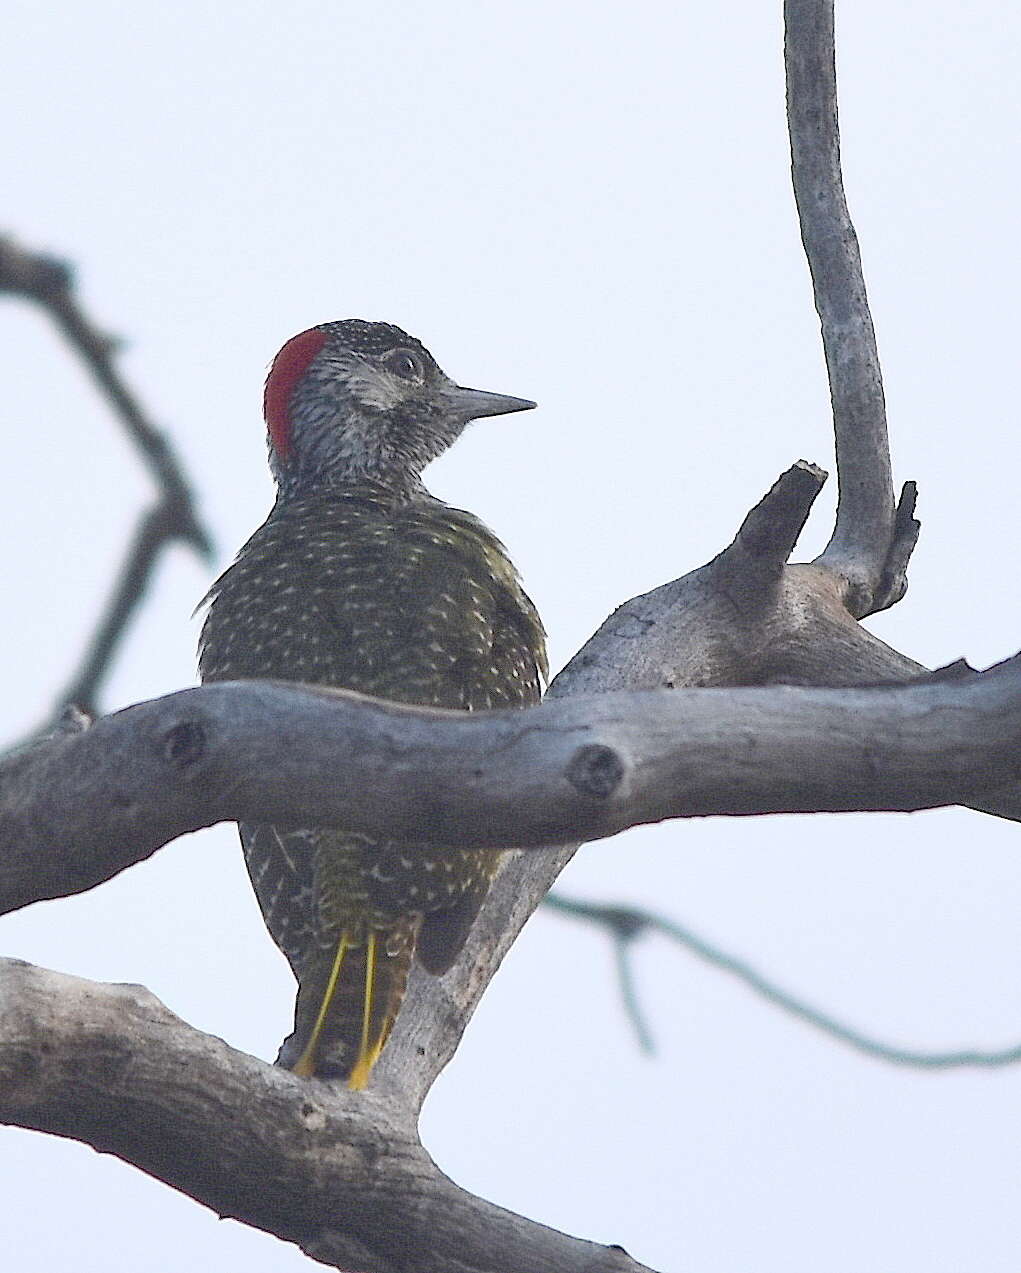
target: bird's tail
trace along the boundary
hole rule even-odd
[[[298,1075],[346,1079],[350,1089],[363,1089],[390,1033],[406,991],[417,934],[417,922],[405,920],[388,928],[354,932],[349,928],[342,930],[334,950],[320,947],[301,979],[295,1013],[295,1031],[282,1050],[281,1059]]]

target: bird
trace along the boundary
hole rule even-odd
[[[270,513],[208,592],[198,650],[201,681],[275,679],[348,689],[401,703],[471,711],[529,706],[539,701],[548,672],[544,627],[503,545],[480,519],[429,494],[420,475],[475,419],[532,409],[533,401],[462,387],[448,377],[422,343],[391,323],[347,319],[314,326],[286,341],[272,362],[263,393],[269,462],[277,494]],[[297,980],[294,1027],[276,1061],[301,1076],[343,1081],[354,1090],[365,1088],[397,1018],[414,960],[438,977],[454,964],[497,870],[502,853],[405,843],[359,832],[316,827],[296,829],[239,823],[244,859],[269,932],[286,957]]]

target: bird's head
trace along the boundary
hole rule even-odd
[[[534,408],[532,401],[457,386],[441,369],[424,345],[395,325],[352,319],[321,324],[290,339],[275,357],[266,384],[264,401],[271,467],[283,494],[299,494],[311,488],[369,479],[407,495],[420,488],[421,470],[453,443],[472,419]]]

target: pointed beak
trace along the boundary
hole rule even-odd
[[[484,417],[511,413],[535,408],[537,404],[533,401],[521,398],[452,385],[442,390],[442,400],[449,410],[463,417],[466,421]]]

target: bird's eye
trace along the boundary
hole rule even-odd
[[[405,349],[397,349],[387,357],[388,369],[403,379],[422,381],[424,372],[422,361],[418,355],[412,351]]]

